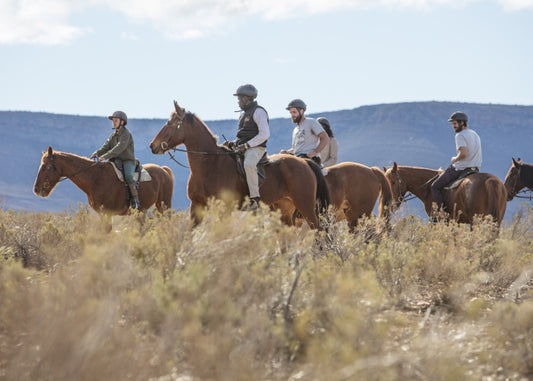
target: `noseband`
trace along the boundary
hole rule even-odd
[[[61,179],[57,182],[62,181],[61,178],[62,177],[54,162],[54,157],[52,154],[49,158],[49,163],[46,169],[47,170],[47,174],[44,182],[42,186],[41,187],[42,190],[47,190],[51,187],[49,178],[51,169],[53,169],[57,172]]]
[[[169,149],[169,145],[168,143],[177,131],[181,128],[184,118],[185,120],[186,113],[184,109],[183,111],[183,115],[180,117],[176,111],[176,115],[178,119],[178,121],[172,133],[168,139],[167,140],[160,143],[160,146],[163,151],[167,151]]]

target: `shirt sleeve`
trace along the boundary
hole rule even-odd
[[[269,138],[270,134],[267,114],[265,110],[261,108],[257,108],[253,114],[253,118],[254,122],[258,125],[258,134],[247,142],[249,143],[250,147],[254,147],[259,145],[266,141]]]
[[[315,120],[314,120],[310,127],[313,134],[318,136],[320,133],[325,132],[325,131],[321,125],[320,123]]]
[[[94,153],[97,157],[101,157],[101,156],[112,148],[112,144],[111,142],[113,135],[113,133],[102,146]]]
[[[456,147],[457,151],[460,147],[467,147],[467,143],[465,138],[464,136],[460,134],[456,134],[455,137]]]
[[[105,159],[108,159],[116,157],[120,155],[123,151],[127,149],[129,142],[131,138],[131,134],[124,133],[119,136],[119,140],[117,144],[104,154],[101,156]]]

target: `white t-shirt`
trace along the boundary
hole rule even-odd
[[[480,168],[482,163],[482,154],[480,137],[478,135],[474,130],[466,129],[456,134],[455,137],[456,148],[458,152],[460,147],[466,147],[468,152],[466,158],[457,162],[452,165],[458,170],[462,170],[466,168],[472,167],[476,167]]]
[[[297,156],[301,154],[306,154],[315,150],[321,140],[318,136],[321,132],[325,132],[321,125],[315,119],[309,118],[305,118],[303,122],[295,126],[292,137],[292,146],[294,150],[294,154]]]

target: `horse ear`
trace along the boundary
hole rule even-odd
[[[398,171],[398,166],[396,162],[393,163],[392,172],[395,173]]]
[[[386,172],[387,170],[387,169],[384,165],[383,167],[383,172]]]
[[[174,104],[176,112],[179,114],[183,112],[183,109],[178,105],[177,101],[174,100]]]
[[[520,160],[520,158],[518,159],[519,161],[517,161],[513,158],[512,157],[512,161],[515,168],[519,168],[520,164],[519,162]]]
[[[50,157],[53,153],[53,150],[51,146],[49,146],[48,149],[48,154]]]

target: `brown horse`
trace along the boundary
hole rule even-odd
[[[381,193],[381,197],[379,207],[379,217],[384,219],[388,223],[390,216],[390,210],[392,199],[392,192],[390,184],[384,174],[380,169],[375,167],[371,168],[361,164],[350,162],[344,162],[327,168],[326,182],[327,182],[333,207],[336,215],[336,221],[340,221],[346,219],[351,230],[353,230],[362,216],[370,217],[377,199]]]
[[[513,157],[511,166],[508,171],[505,178],[504,184],[507,191],[507,201],[511,201],[523,188],[533,189],[533,165],[531,164],[523,163],[521,159],[515,160]]]
[[[204,122],[195,115],[184,110],[174,101],[175,111],[150,144],[153,154],[162,154],[169,150],[182,144],[186,146],[187,156],[191,171],[188,182],[187,191],[188,197],[191,201],[190,209],[191,217],[196,224],[201,222],[209,198],[223,198],[227,195],[242,203],[248,193],[247,185],[239,175],[237,169],[235,154],[224,147],[217,145],[217,139]],[[297,208],[312,228],[317,228],[319,224],[316,209],[317,199],[327,208],[329,197],[327,186],[319,167],[311,161],[288,155],[273,155],[265,167],[266,179],[260,187],[261,201],[275,209],[281,210],[283,222],[290,224],[292,219],[292,209]]]
[[[475,215],[490,215],[499,226],[505,214],[507,192],[501,180],[492,174],[484,173],[475,173],[463,179],[458,186],[444,191],[444,198],[452,218],[461,223],[472,223]],[[394,166],[386,171],[386,177],[389,179],[397,206],[403,202],[407,192],[411,192],[423,202],[426,212],[430,216],[434,216],[433,201],[431,190],[431,185],[441,172],[432,169],[409,166],[398,166],[395,161]]]
[[[125,184],[118,179],[114,169],[110,163],[97,163],[88,158],[69,153],[54,151],[50,146],[47,152],[43,152],[41,163],[34,185],[34,194],[43,197],[47,197],[62,178],[68,178],[80,189],[87,194],[89,204],[96,212],[112,215],[123,215],[128,213],[129,207],[127,200],[127,190]],[[140,210],[145,210],[155,204],[158,211],[162,212],[171,206],[174,179],[171,169],[153,164],[142,165],[152,177],[151,181],[144,181],[139,183],[139,192]]]

